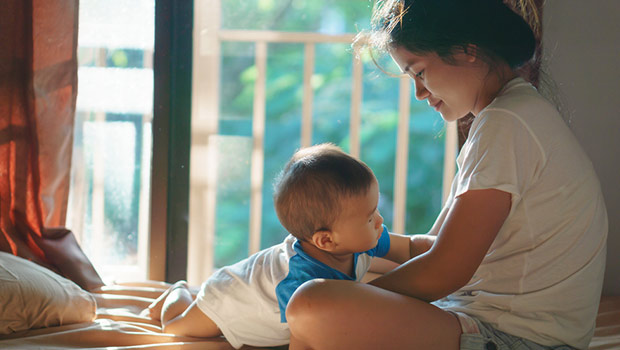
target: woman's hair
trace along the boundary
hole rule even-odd
[[[454,53],[460,51],[471,53],[492,63],[499,59],[505,62],[512,68],[517,68],[532,58],[536,47],[536,40],[530,25],[521,17],[500,0],[378,0],[374,7],[371,32],[362,35],[371,47],[385,51],[391,47],[402,47],[414,53],[422,54],[435,53],[450,64]],[[476,51],[472,52],[474,46]]]
[[[372,183],[377,180],[369,167],[361,161],[347,154],[333,144],[322,144],[301,149],[296,152],[285,166],[274,182],[274,201],[276,212],[281,223],[291,234],[300,239],[305,240],[310,239],[314,233],[320,230],[331,229],[333,224],[343,210],[341,206],[343,199],[366,194]]]

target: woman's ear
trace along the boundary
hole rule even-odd
[[[333,234],[331,230],[319,230],[314,233],[311,239],[314,245],[318,248],[322,250],[329,251],[333,250],[335,248],[335,244]]]

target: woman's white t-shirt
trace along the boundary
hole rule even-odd
[[[602,285],[606,256],[607,216],[599,182],[590,161],[554,107],[540,95],[534,87],[520,78],[515,78],[504,87],[497,98],[473,120],[468,138],[457,159],[458,170],[447,205],[455,198],[470,190],[485,189],[498,189],[512,194],[512,206],[509,215],[472,279],[460,290],[436,303],[447,309],[462,312],[489,324],[502,331],[546,345],[567,344],[577,348],[587,348],[593,332]]]

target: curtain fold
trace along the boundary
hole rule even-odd
[[[71,279],[85,289],[92,289],[103,285],[101,279],[79,247],[71,231],[64,228],[70,182],[71,156],[77,89],[77,60],[78,0],[5,0],[0,15],[0,250],[31,260]]]

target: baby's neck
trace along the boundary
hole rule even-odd
[[[299,240],[300,243],[305,253],[317,260],[325,264],[330,267],[339,271],[351,277],[355,278],[353,267],[353,253],[343,254],[333,254],[327,251],[321,249],[317,247],[313,244],[309,242]]]

